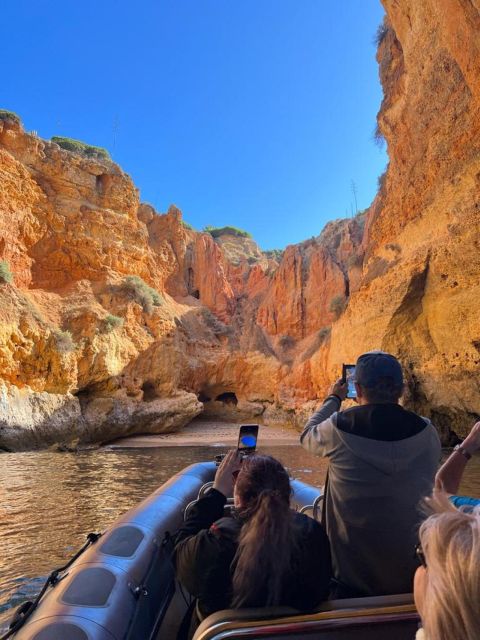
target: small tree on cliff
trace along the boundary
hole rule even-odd
[[[120,286],[121,291],[131,299],[135,301],[142,306],[143,310],[148,314],[152,313],[154,306],[161,306],[162,300],[160,293],[148,285],[138,276],[131,275],[125,278]]]
[[[341,315],[345,309],[347,304],[347,300],[345,296],[341,294],[338,294],[331,299],[329,310],[333,313],[337,320]]]
[[[60,353],[69,353],[75,349],[75,344],[73,340],[71,332],[69,331],[56,330],[54,333],[54,336],[57,348]]]
[[[9,265],[7,261],[0,261],[0,283],[6,284],[12,282],[13,277],[9,267]]]
[[[123,325],[124,320],[120,317],[112,314],[108,314],[103,320],[103,331],[106,333],[110,333],[115,329]]]

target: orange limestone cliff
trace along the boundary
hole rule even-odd
[[[262,252],[253,240],[229,229],[203,234],[186,227],[176,206],[162,215],[140,200],[131,179],[104,155],[70,151],[25,132],[16,116],[0,112],[0,449],[15,450],[75,442],[101,442],[128,433],[157,433],[181,428],[198,414],[233,419],[254,419],[267,424],[281,422],[299,426],[341,371],[341,362],[351,362],[363,351],[380,347],[399,356],[407,376],[406,404],[432,418],[447,442],[453,430],[463,435],[480,413],[480,315],[480,14],[476,2],[423,0],[383,0],[387,15],[379,32],[378,63],[385,96],[377,119],[388,146],[389,164],[375,201],[367,212],[352,219],[330,222],[318,236],[278,253]]]

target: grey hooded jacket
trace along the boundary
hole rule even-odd
[[[404,409],[399,404],[374,404],[358,406],[339,413],[340,401],[336,396],[329,396],[321,408],[308,421],[301,436],[302,446],[312,453],[329,459],[329,476],[324,511],[326,528],[331,544],[334,575],[339,582],[347,587],[351,595],[368,596],[412,592],[413,575],[417,565],[414,555],[418,526],[422,518],[419,502],[431,492],[441,452],[439,437],[430,421]]]

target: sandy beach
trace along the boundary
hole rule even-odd
[[[141,435],[122,438],[114,441],[105,446],[113,449],[181,446],[236,446],[237,442],[240,423],[228,423],[203,419],[196,419],[179,431],[169,434]],[[286,427],[261,425],[259,430],[258,445],[281,445],[298,444],[299,434],[296,430]]]

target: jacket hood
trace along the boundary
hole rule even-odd
[[[336,419],[336,425],[339,436],[345,446],[353,455],[386,474],[391,475],[402,471],[415,465],[416,457],[425,457],[425,451],[428,447],[428,442],[432,437],[432,426],[429,420],[405,409],[397,404],[372,404],[352,408],[337,414]]]

